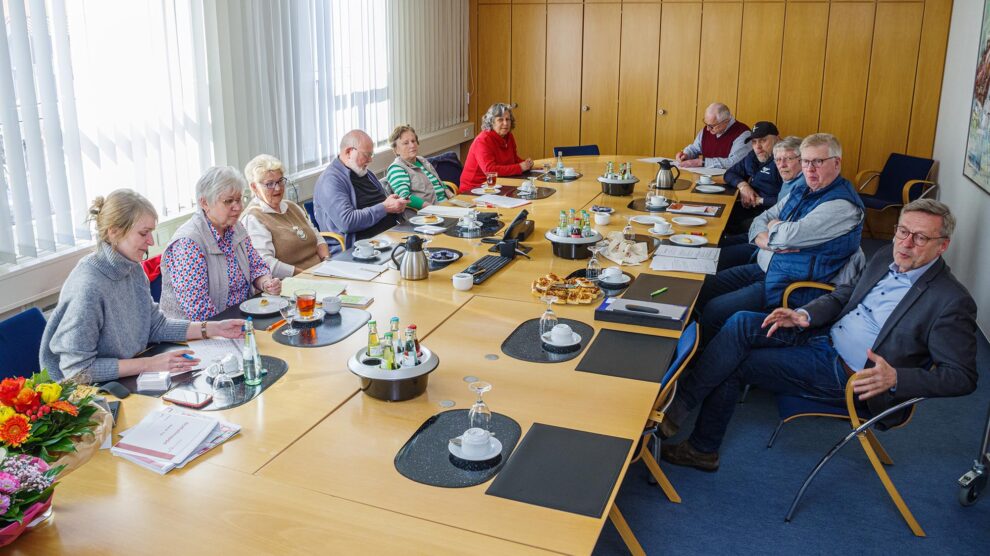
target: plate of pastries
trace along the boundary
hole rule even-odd
[[[532,292],[534,296],[540,297],[546,295],[557,297],[560,304],[590,304],[603,297],[604,293],[593,281],[580,277],[565,279],[560,277],[553,273],[535,279],[532,284]]]

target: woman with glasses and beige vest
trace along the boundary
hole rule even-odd
[[[246,165],[244,172],[254,196],[241,217],[241,221],[247,230],[254,248],[271,269],[273,276],[280,279],[293,276],[315,265],[329,257],[329,247],[309,220],[305,210],[297,204],[284,198],[287,181],[285,177],[282,162],[271,155],[260,154]]]

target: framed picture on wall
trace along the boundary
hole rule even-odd
[[[990,194],[990,0],[985,0],[982,21],[971,111],[963,172],[965,176]]]

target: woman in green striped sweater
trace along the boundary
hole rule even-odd
[[[386,171],[385,179],[390,189],[399,196],[410,200],[409,208],[418,210],[424,207],[447,199],[446,190],[435,169],[425,158],[418,156],[419,140],[414,128],[407,125],[400,125],[391,133],[389,140],[396,157]]]

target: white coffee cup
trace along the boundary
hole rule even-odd
[[[577,173],[575,168],[571,167],[568,167],[564,168],[564,175],[567,176],[575,176]]]
[[[375,255],[375,249],[370,246],[365,245],[361,245],[354,248],[353,257],[362,258],[373,258]]]
[[[659,222],[655,222],[651,230],[653,233],[660,234],[665,234],[671,232],[671,224],[665,220]]]
[[[327,315],[335,315],[340,311],[342,304],[341,298],[338,296],[328,296],[323,298],[322,303],[322,307]]]
[[[474,427],[465,431],[461,437],[461,451],[464,456],[474,458],[484,457],[488,454],[491,448],[491,436],[490,432],[478,427]]]
[[[608,282],[614,282],[620,279],[622,275],[621,268],[612,266],[602,269],[600,276]]]
[[[550,333],[550,338],[552,343],[560,345],[569,345],[573,343],[573,331],[569,325],[561,323],[554,326]]]
[[[607,213],[603,213],[595,212],[594,215],[594,220],[597,225],[605,225],[609,224],[611,219],[611,215]]]
[[[534,190],[534,186],[531,180],[525,180],[519,185],[519,190],[526,192],[530,192]]]
[[[468,273],[457,273],[452,276],[452,283],[454,288],[460,291],[469,291],[473,286],[473,275]]]
[[[712,177],[707,175],[701,175],[698,179],[698,183],[702,185],[710,185],[714,183]]]
[[[662,195],[654,195],[648,198],[648,203],[652,206],[656,207],[665,205],[667,203],[667,199]]]

